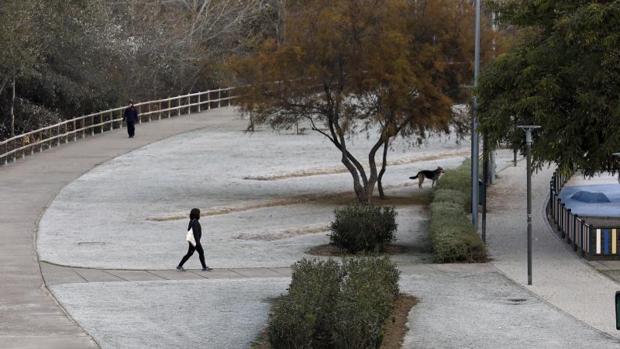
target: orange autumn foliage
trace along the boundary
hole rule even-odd
[[[385,170],[389,141],[399,135],[421,139],[430,131],[448,132],[452,117],[452,109],[455,99],[462,100],[468,95],[459,86],[471,80],[471,61],[473,57],[473,9],[469,1],[441,0],[308,0],[287,2],[282,20],[284,29],[280,37],[269,39],[249,55],[232,57],[230,66],[241,83],[246,86],[241,103],[242,109],[250,114],[253,122],[270,124],[273,128],[289,128],[300,122],[307,122],[313,131],[319,132],[330,140],[342,155],[341,160],[353,177],[354,189],[360,202],[370,203],[377,182],[382,196],[381,178]],[[364,130],[376,135],[376,141],[369,151],[367,165],[351,154],[347,147],[347,135]],[[375,157],[383,147],[382,166],[378,168]]]

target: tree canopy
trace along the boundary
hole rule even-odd
[[[251,114],[255,122],[267,123],[276,128],[289,128],[302,120],[307,122],[312,130],[325,136],[341,154],[341,161],[352,175],[354,191],[361,202],[370,202],[376,185],[385,169],[387,149],[390,140],[399,135],[423,137],[430,131],[448,132],[454,98],[461,97],[460,85],[470,78],[473,41],[467,39],[473,31],[472,8],[468,1],[349,0],[288,1],[284,13],[282,31],[279,37],[266,38],[251,54],[233,58],[231,65],[239,80],[248,86],[241,103],[245,111]],[[367,163],[350,153],[347,146],[347,136],[360,131],[368,131],[376,141],[368,152]],[[379,172],[375,157],[383,146],[383,169]]]
[[[533,155],[539,166],[548,161],[558,164],[564,170],[582,169],[588,175],[603,170],[614,169],[612,154],[620,150],[620,1],[552,0],[509,0],[497,5],[502,23],[518,27],[521,33],[520,42],[509,51],[487,66],[481,77],[479,89],[481,131],[486,133],[491,141],[497,143],[522,137],[514,128],[516,124],[537,124],[543,127],[535,133]]]

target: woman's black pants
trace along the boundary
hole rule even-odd
[[[199,255],[199,258],[203,268],[206,268],[205,258],[204,255],[204,251],[201,245],[199,243],[195,246],[188,242],[189,247],[187,252],[185,256],[184,256],[179,264],[181,268],[187,260],[193,255],[194,251],[197,251]]]

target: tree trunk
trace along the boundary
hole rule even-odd
[[[358,202],[363,203],[367,203],[366,187],[360,183],[360,175],[356,167],[352,164],[350,160],[346,154],[346,150],[341,148],[342,156],[341,161],[346,168],[348,169],[352,176],[353,180],[354,191],[358,200]]]
[[[388,149],[389,139],[390,138],[386,139],[383,145],[383,147],[382,166],[378,176],[378,190],[380,198],[381,199],[385,199],[385,196],[382,184],[382,178],[385,172],[386,172],[387,160],[387,155]]]
[[[12,95],[10,111],[11,119],[11,127],[10,125],[11,136],[12,138],[15,134],[15,119],[14,108],[16,96],[16,89],[15,76],[13,76],[12,85]]]
[[[374,188],[377,182],[378,178],[377,168],[375,159],[376,153],[380,147],[385,143],[384,138],[389,140],[384,131],[380,138],[370,150],[368,159],[369,161],[369,169],[370,175],[364,189],[366,193],[366,203],[371,205],[372,201],[372,197],[374,190]]]

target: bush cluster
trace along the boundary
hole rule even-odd
[[[466,161],[456,169],[447,171],[441,178],[433,195],[431,210],[430,236],[435,254],[435,261],[444,263],[464,261],[469,262],[480,262],[486,260],[486,250],[484,245],[467,216],[471,206],[470,182],[470,162]]]
[[[330,242],[336,246],[352,253],[356,253],[361,251],[372,252],[381,252],[386,244],[394,240],[394,234],[398,228],[395,219],[397,214],[393,207],[380,207],[372,205],[368,205],[354,204],[335,210],[335,219],[330,226],[331,231],[330,238]]]
[[[275,302],[271,312],[268,330],[269,341],[273,349],[286,348],[379,348],[383,338],[382,328],[391,311],[393,302],[399,291],[398,286],[399,273],[394,264],[387,258],[366,257],[357,259],[347,259],[341,264],[333,260],[324,261],[303,259],[294,265],[292,280],[288,293]]]

